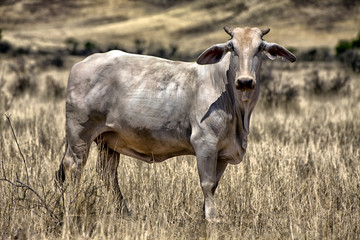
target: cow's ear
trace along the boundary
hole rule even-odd
[[[290,61],[291,62],[295,62],[297,57],[285,48],[275,43],[269,43],[263,42],[264,46],[264,52],[267,56],[269,59],[273,60],[277,58],[278,57],[282,57]]]
[[[226,44],[217,44],[207,49],[197,58],[196,62],[201,65],[209,64],[213,64],[218,62],[221,61],[221,60],[229,50],[228,45]]]

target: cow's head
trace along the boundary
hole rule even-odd
[[[262,37],[270,31],[270,29],[262,30],[255,28],[236,28],[232,31],[229,27],[224,27],[225,32],[231,36],[231,39],[225,43],[212,46],[203,52],[198,58],[196,62],[199,64],[213,64],[222,60],[226,53],[231,52],[230,65],[229,69],[233,71],[235,88],[242,91],[247,90],[255,89],[256,83],[257,75],[261,66],[262,52],[264,52],[272,61],[278,57],[284,58],[292,62],[296,61],[296,57],[286,49],[278,44],[265,42]]]

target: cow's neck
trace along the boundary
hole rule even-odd
[[[253,92],[245,91],[237,90],[234,85],[234,81],[235,77],[233,73],[229,69],[227,72],[227,91],[230,95],[229,102],[230,109],[229,109],[234,117],[236,132],[236,140],[238,145],[246,152],[247,147],[248,137],[250,130],[249,131],[250,120],[251,114],[255,106],[257,100],[257,96],[253,96],[258,92]]]

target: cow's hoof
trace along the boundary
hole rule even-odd
[[[208,219],[205,220],[209,223],[213,223],[218,224],[216,223],[221,223],[222,221],[219,217],[216,217]]]
[[[208,222],[212,222],[216,221],[217,218],[218,220],[218,215],[216,209],[217,208],[212,207],[211,208],[207,208],[205,212],[205,218]]]
[[[116,208],[116,212],[117,212],[123,216],[129,217],[131,216],[131,212],[130,211],[127,207],[124,200],[121,201],[121,202],[117,204]]]

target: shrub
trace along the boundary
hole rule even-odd
[[[70,54],[75,55],[78,53],[78,48],[79,42],[74,38],[68,38],[65,40],[66,48],[66,49]]]
[[[325,83],[322,79],[321,81],[318,71],[315,70],[306,77],[308,78],[304,81],[306,82],[305,86],[305,90],[310,93],[317,95],[322,94],[327,91],[326,90]]]
[[[358,35],[355,39],[351,40],[342,40],[336,45],[335,49],[338,60],[346,66],[350,66],[353,71],[356,72],[360,72],[360,31]]]
[[[56,67],[60,68],[64,66],[64,61],[63,56],[59,54],[55,54],[50,60],[50,64]]]
[[[39,56],[39,60],[38,65],[40,68],[45,69],[51,66],[58,67],[56,68],[61,68],[65,66],[64,53],[61,51],[57,51],[59,52],[51,53],[43,53],[46,54],[44,57]]]
[[[299,55],[299,59],[303,60],[304,61],[326,61],[333,60],[333,57],[329,48],[312,48],[307,51],[303,52]]]
[[[143,39],[136,38],[134,41],[135,51],[138,54],[143,54],[143,51],[144,53],[146,47],[145,46],[146,41]]]
[[[350,78],[348,75],[342,75],[339,71],[336,76],[330,79],[321,77],[318,71],[316,70],[315,70],[307,76],[305,80],[305,85],[304,90],[310,94],[313,94],[317,96],[324,96],[334,94],[346,93],[347,94],[349,93],[349,89],[348,85]]]
[[[286,108],[291,106],[295,109],[298,109],[298,106],[296,105],[296,101],[299,94],[298,89],[290,84],[286,80],[284,84],[283,84],[276,81],[274,76],[272,72],[272,68],[269,68],[269,70],[264,72],[261,77],[261,93],[262,99],[264,103],[267,107],[278,107],[282,106]],[[281,81],[282,76],[280,73],[279,78]]]
[[[335,48],[336,54],[338,56],[339,56],[346,51],[350,49],[352,49],[352,42],[347,40],[340,40],[338,44],[337,44]]]
[[[74,55],[83,56],[87,56],[96,52],[102,52],[102,51],[95,42],[91,40],[87,40],[81,44],[80,43],[77,39],[73,38],[67,38],[65,41],[66,46],[66,50],[69,54]],[[82,49],[78,47],[82,45]]]
[[[172,59],[177,59],[181,57],[178,53],[178,46],[173,44],[171,44],[167,47],[163,45],[160,43],[156,43],[152,42],[148,43],[143,39],[135,39],[134,42],[135,53],[140,54],[145,54],[153,56]]]
[[[10,43],[6,41],[2,41],[2,29],[0,29],[0,53],[6,53],[11,49],[11,45]]]
[[[360,48],[360,33],[359,31],[357,38],[355,38],[352,42],[352,47],[355,48]]]
[[[360,31],[355,39],[351,40],[340,40],[336,46],[335,49],[337,57],[349,50],[353,49],[360,48]]]
[[[37,84],[34,79],[35,71],[35,66],[33,65],[28,65],[25,63],[25,59],[21,57],[18,57],[15,63],[9,65],[10,70],[15,73],[16,77],[15,81],[14,81],[10,87],[10,91],[14,98],[15,97],[21,95],[28,92],[29,93],[34,93],[37,89]]]
[[[339,61],[346,66],[351,68],[354,72],[360,72],[360,49],[350,49],[339,55],[338,58]]]
[[[96,43],[90,40],[86,40],[88,41],[85,41],[83,45],[85,47],[80,51],[80,55],[82,55],[87,56],[96,52],[101,52],[101,48],[100,50]]]
[[[342,91],[345,90],[347,94],[349,90],[347,87],[350,79],[349,75],[343,76],[339,73],[337,73],[337,75],[333,78],[332,78],[330,82],[329,93],[332,93],[337,94]]]
[[[177,51],[177,46],[175,45],[171,45],[167,48],[162,45],[159,45],[153,48],[148,47],[148,54],[154,56],[165,58],[174,59],[176,55]]]
[[[13,49],[12,53],[14,55],[12,56],[27,55],[31,53],[30,47],[21,47]]]
[[[47,75],[46,78],[46,86],[45,93],[46,97],[55,99],[59,99],[64,97],[65,95],[65,87],[58,83],[51,75]]]
[[[9,42],[5,41],[0,41],[0,53],[5,53],[9,52],[12,48],[11,44]]]

